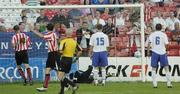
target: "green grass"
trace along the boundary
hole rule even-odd
[[[173,83],[173,88],[168,88],[166,87],[166,83],[158,83],[158,88],[154,89],[151,84],[150,82],[145,83],[139,82],[119,82],[117,83],[107,83],[106,86],[95,86],[92,84],[81,84],[79,85],[80,87],[77,93],[78,94],[180,94],[180,84],[178,83]],[[58,94],[60,86],[58,83],[51,83],[49,84],[49,88],[47,92],[40,92],[36,91],[36,88],[42,86],[42,83],[36,83],[32,86],[26,85],[28,86],[23,86],[22,84],[18,83],[13,83],[9,84],[1,83],[0,86],[0,94]],[[71,91],[68,91],[64,93],[67,94],[71,94]]]

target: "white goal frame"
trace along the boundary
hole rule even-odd
[[[140,28],[141,32],[141,64],[142,72],[141,70],[142,77],[141,75],[142,82],[145,82],[146,78],[145,71],[145,41],[144,26],[144,4],[123,4],[121,5],[55,5],[51,6],[53,5],[49,6],[0,6],[0,9],[57,9],[72,8],[70,9],[75,8],[118,8],[122,7],[120,8],[125,7],[139,7],[140,9],[140,22],[141,30]]]

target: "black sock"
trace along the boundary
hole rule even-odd
[[[76,84],[72,81],[66,78],[65,77],[63,81],[68,84],[72,86],[73,88],[75,85]]]
[[[64,92],[65,82],[63,81],[60,82],[61,84],[60,94],[64,94]]]

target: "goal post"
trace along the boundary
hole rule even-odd
[[[140,42],[141,48],[141,78],[142,82],[145,82],[146,81],[145,68],[146,61],[145,60],[145,39],[144,26],[145,28],[144,24],[145,26],[144,19],[144,4],[124,4],[120,5],[55,5],[51,6],[53,5],[47,6],[0,6],[0,9],[67,9],[82,8],[82,9],[85,8],[126,8],[133,7],[140,8],[140,36],[141,38],[140,37],[141,44]]]

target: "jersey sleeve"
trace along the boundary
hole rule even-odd
[[[46,40],[50,41],[51,39],[52,41],[52,34],[45,34],[43,38]]]
[[[28,46],[30,45],[31,41],[29,36],[26,36],[26,40],[28,41],[26,41]]]
[[[13,44],[15,44],[15,37],[13,35],[11,42]]]

